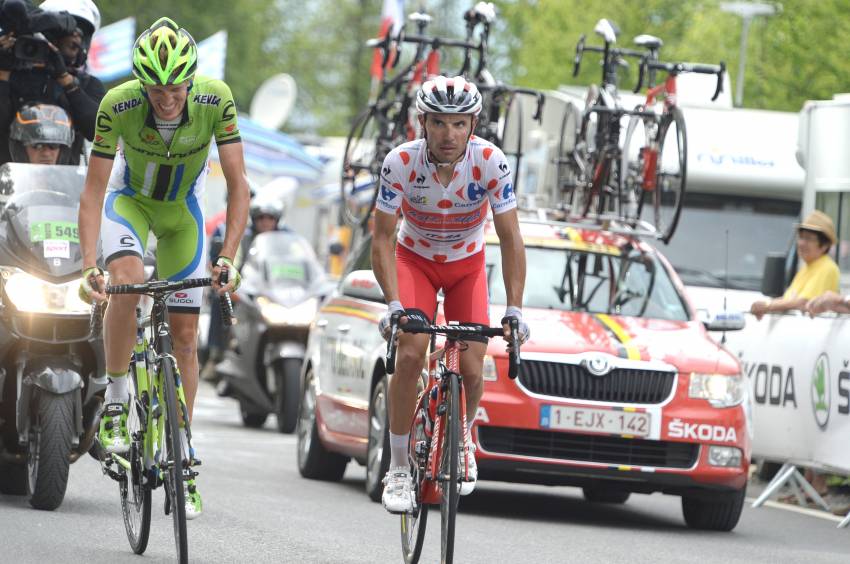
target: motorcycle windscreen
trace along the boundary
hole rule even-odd
[[[78,200],[65,193],[53,191],[31,191],[14,194],[7,202],[0,221],[5,232],[5,240],[1,240],[13,263],[5,266],[16,266],[32,274],[36,274],[59,281],[81,276],[82,258],[79,241],[78,214]]]

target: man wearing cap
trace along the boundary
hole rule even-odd
[[[796,309],[807,310],[809,301],[819,297],[829,292],[836,293],[839,288],[839,269],[836,263],[828,254],[830,249],[837,241],[833,220],[825,213],[815,210],[805,218],[803,222],[797,226],[797,254],[805,263],[795,276],[782,298],[769,301],[758,301],[752,304],[750,312],[759,320],[767,313],[777,313]]]

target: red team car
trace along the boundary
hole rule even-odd
[[[587,500],[623,504],[631,493],[661,492],[681,496],[684,519],[690,527],[729,531],[738,523],[744,499],[750,456],[750,434],[747,393],[738,361],[708,336],[707,329],[729,328],[722,318],[698,321],[676,274],[664,258],[649,245],[629,235],[557,224],[524,222],[520,225],[526,246],[528,272],[524,297],[524,319],[532,329],[532,339],[523,346],[521,374],[515,381],[507,378],[507,358],[502,340],[492,339],[485,362],[485,388],[473,431],[480,479],[580,486]],[[382,367],[386,347],[376,327],[386,310],[380,289],[370,271],[368,239],[357,252],[340,286],[320,310],[312,326],[304,368],[304,382],[298,434],[300,471],[304,477],[338,481],[351,457],[367,467],[366,490],[372,499],[380,499],[382,478],[389,460],[386,414],[387,377]],[[492,230],[488,230],[486,260],[490,285],[491,319],[499,319],[505,304],[499,245]]]

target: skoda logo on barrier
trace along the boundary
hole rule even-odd
[[[812,405],[815,419],[818,425],[822,430],[826,429],[828,423],[831,403],[829,360],[827,354],[822,352],[817,359],[813,370],[811,390]]]
[[[600,355],[583,360],[582,363],[586,370],[592,375],[601,377],[606,375],[612,371],[614,367],[611,364],[606,356]]]

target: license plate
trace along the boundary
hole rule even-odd
[[[628,412],[616,410],[607,410],[566,406],[543,405],[541,409],[540,426],[547,429],[578,431],[593,433],[647,437],[650,432],[650,414],[643,412]]]

